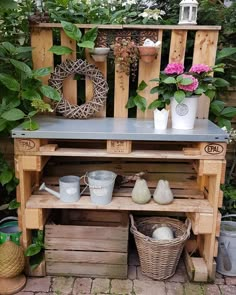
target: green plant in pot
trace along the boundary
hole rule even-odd
[[[213,67],[209,67],[208,65],[198,64],[192,66],[188,72],[184,72],[184,66],[180,63],[172,63],[167,65],[163,72],[160,73],[160,77],[152,80],[158,83],[157,87],[152,88],[151,93],[158,93],[158,98],[171,104],[172,124],[172,128],[179,129],[190,129],[194,128],[194,122],[195,120],[198,102],[198,97],[203,94],[211,100],[214,98],[218,87],[225,87],[229,85],[227,81],[221,78],[216,78],[211,75],[215,72],[224,72],[223,64],[217,65]]]

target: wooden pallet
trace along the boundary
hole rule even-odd
[[[196,246],[201,263],[192,260],[191,256],[186,256],[187,265],[194,265],[196,273],[201,273],[204,268],[204,276],[191,277],[197,280],[214,280],[215,270],[214,258],[217,254],[217,243],[216,239],[219,234],[220,221],[218,210],[222,203],[222,194],[219,184],[224,182],[226,144],[221,142],[213,142],[197,141],[191,142],[149,141],[141,142],[127,138],[123,140],[114,140],[110,137],[106,140],[65,140],[61,137],[58,141],[45,136],[40,139],[24,131],[25,138],[15,138],[15,165],[20,184],[17,189],[17,200],[22,204],[18,212],[19,218],[19,225],[22,230],[22,243],[25,248],[31,243],[31,229],[44,229],[47,218],[53,209],[75,209],[81,213],[89,209],[96,213],[102,210],[106,212],[112,211],[133,212],[139,214],[174,214],[189,217],[192,223],[192,230],[196,237]],[[57,189],[58,179],[61,175],[70,174],[83,175],[87,170],[108,169],[125,176],[134,174],[141,171],[146,172],[148,185],[153,192],[159,179],[169,179],[175,198],[172,204],[160,206],[153,201],[142,206],[132,202],[131,195],[132,183],[126,183],[115,189],[112,202],[105,206],[97,206],[91,203],[87,190],[77,203],[65,204],[46,193],[39,192],[38,188],[42,180]],[[186,44],[194,36],[192,40],[194,44],[192,59],[194,64],[203,63],[210,65],[214,64],[217,46],[218,35],[220,27],[210,26],[122,26],[98,25],[99,30],[110,31],[114,34],[121,31],[138,32],[143,36],[148,33],[155,34],[160,41],[164,42],[163,34],[169,31],[170,37],[169,62],[184,62],[185,58]],[[31,26],[31,44],[33,48],[33,64],[35,68],[44,67],[54,67],[54,55],[48,50],[53,44],[53,32],[58,31],[61,45],[65,45],[75,49],[77,45],[65,35],[60,24],[49,24],[44,23]],[[125,106],[130,95],[130,77],[122,73],[118,73],[114,68],[114,104],[110,107],[115,118],[128,118],[128,111]],[[140,61],[138,72],[138,83],[143,80],[147,82],[159,76],[162,59],[162,53],[159,49],[158,57],[153,63],[148,65]],[[71,264],[76,255],[69,253],[58,253],[53,259],[54,267],[48,272],[55,273],[57,268],[62,269],[64,262],[65,271],[70,272]],[[71,104],[77,104],[77,82],[71,77],[64,81],[63,94]],[[199,101],[197,118],[208,118],[209,100],[202,96]],[[107,79],[107,62],[95,63],[86,51],[86,59],[97,66]],[[93,93],[91,81],[85,80],[85,100],[89,101]],[[149,110],[143,113],[138,110],[135,116],[139,119],[153,119],[153,113]],[[148,104],[153,100],[153,96],[149,93],[151,84],[141,94],[147,98]],[[96,116],[101,118],[106,117],[106,105]],[[93,263],[98,258],[95,254],[82,263]],[[83,271],[83,275],[91,275],[91,266],[86,266]],[[46,256],[46,268],[50,267],[49,252]],[[62,61],[67,58],[76,59],[75,53],[69,56],[63,56]],[[93,25],[78,25],[82,29],[88,29]],[[44,262],[40,268],[42,276],[45,272]],[[97,268],[94,275],[98,275],[104,271]],[[81,272],[76,265],[72,274]],[[67,234],[67,229],[63,231],[63,236]],[[80,253],[76,259],[82,259]],[[47,76],[44,81],[49,81]],[[109,271],[114,271],[112,266]],[[40,271],[35,274],[40,276]],[[121,82],[124,87],[120,87]]]

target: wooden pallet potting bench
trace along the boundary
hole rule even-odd
[[[86,120],[73,120],[52,116],[43,116],[38,118],[40,129],[36,131],[23,131],[20,126],[12,131],[15,145],[15,167],[20,183],[17,190],[17,198],[21,205],[19,212],[19,224],[22,231],[22,243],[25,248],[31,243],[31,230],[36,229],[44,229],[48,214],[55,209],[71,209],[80,212],[103,212],[103,219],[106,211],[110,218],[108,223],[115,219],[121,226],[125,224],[129,212],[160,214],[168,215],[175,214],[190,217],[195,239],[186,246],[186,263],[193,280],[214,280],[215,272],[215,258],[217,254],[217,239],[220,229],[220,216],[218,209],[222,204],[223,196],[219,186],[224,181],[227,134],[219,128],[207,120],[209,100],[203,97],[199,99],[198,117],[194,130],[176,130],[169,128],[160,132],[154,129],[151,111],[137,113],[137,118],[128,118],[128,113],[125,107],[129,94],[129,76],[114,71],[114,117],[106,118],[105,108],[94,118]],[[55,186],[60,176],[67,174],[83,175],[87,171],[100,169],[110,170],[122,175],[132,175],[141,171],[145,171],[149,187],[153,191],[159,179],[168,179],[176,200],[168,205],[159,205],[154,202],[142,205],[132,202],[131,197],[132,183],[126,183],[114,191],[112,203],[100,207],[92,203],[87,192],[75,203],[64,203],[47,193],[38,192],[38,188],[42,181]],[[139,31],[144,35],[153,32],[161,42],[164,30],[171,31],[169,61],[184,62],[188,31],[196,32],[194,38],[193,62],[214,65],[219,27],[190,26],[99,26],[99,30],[132,30]],[[39,24],[32,27],[32,42],[34,67],[53,66],[53,54],[47,51],[53,44],[53,28],[61,31],[61,44],[75,46],[74,42],[65,35],[58,24]],[[46,257],[47,273],[61,274],[63,267],[71,275],[92,275],[91,269],[95,269],[95,263],[101,263],[98,253],[94,249],[94,260],[85,262],[82,258],[88,244],[77,249],[69,262],[69,251],[58,258]],[[138,80],[148,81],[159,76],[161,60],[161,49],[157,58],[151,65],[139,61]],[[119,241],[123,241],[123,252],[126,256],[119,257],[120,272],[114,274],[114,277],[125,277],[127,254],[127,228],[120,233]],[[102,261],[102,266],[94,275],[109,276],[115,260],[113,253],[118,244],[114,243],[108,250],[111,260]],[[76,104],[77,91],[76,82],[70,78],[64,82],[64,96]],[[90,100],[92,89],[90,81],[86,81],[86,100]],[[107,62],[96,64],[107,78]],[[142,93],[150,102],[154,98],[149,94],[150,86]],[[196,247],[200,256],[194,259],[188,255]],[[92,238],[93,234],[84,240],[89,240],[89,247],[99,241]],[[72,266],[76,256],[81,265],[82,270]],[[45,265],[41,264],[38,274],[45,274]],[[102,248],[110,240],[106,235]],[[88,62],[94,63],[89,55],[87,53]],[[89,25],[80,25],[81,28],[88,29]],[[120,87],[120,78],[125,87]],[[118,217],[111,214],[122,213]],[[109,227],[105,226],[104,230],[108,232]],[[57,244],[57,250],[63,250]],[[74,55],[66,57],[75,59]]]

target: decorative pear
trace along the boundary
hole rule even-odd
[[[169,182],[165,180],[159,180],[157,186],[153,195],[154,200],[158,203],[161,204],[168,204],[172,202],[174,198],[171,190],[169,186]]]
[[[149,188],[148,188],[146,180],[139,177],[138,178],[135,183],[134,187],[131,194],[132,198],[132,200],[136,203],[140,204],[144,204],[150,201],[151,197],[151,194]]]

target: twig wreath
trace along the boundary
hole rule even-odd
[[[61,95],[61,100],[57,103],[56,107],[56,111],[61,114],[65,117],[75,119],[86,119],[93,116],[96,112],[100,111],[106,100],[107,96],[108,89],[108,85],[101,72],[97,69],[95,65],[89,64],[83,60],[79,59],[75,61],[68,60],[64,62],[59,65],[57,65],[49,80],[49,85],[56,89]],[[88,102],[81,105],[70,104],[63,95],[62,89],[63,87],[63,80],[69,76],[78,73],[76,74],[84,75],[92,81],[93,85],[93,95],[92,99]]]

